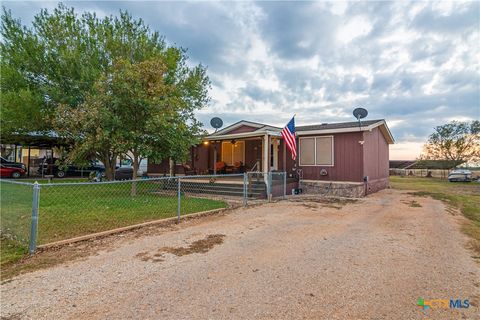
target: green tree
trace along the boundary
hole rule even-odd
[[[115,63],[112,74],[98,81],[95,92],[87,97],[85,102],[73,110],[66,108],[57,118],[57,127],[61,132],[65,122],[73,140],[77,137],[73,153],[83,155],[89,154],[95,150],[110,150],[104,154],[95,153],[103,162],[119,155],[126,155],[132,158],[134,179],[142,158],[160,160],[172,156],[183,160],[191,146],[199,142],[199,136],[203,133],[200,123],[194,118],[194,111],[207,103],[208,97],[207,93],[208,81],[203,67],[188,68],[185,64],[185,58],[178,49],[169,49],[164,57],[158,57],[134,64],[122,59]],[[171,54],[181,58],[175,65],[178,72],[172,72],[167,63]],[[110,172],[112,167],[106,176],[111,179]],[[70,128],[77,128],[73,132]]]
[[[455,121],[439,126],[435,127],[434,132],[429,137],[427,142],[424,146],[424,152],[421,159],[436,160],[447,160],[458,163],[480,160],[480,121],[476,120],[469,122],[463,122]]]
[[[35,16],[31,27],[23,26],[20,20],[16,19],[3,7],[1,29],[2,39],[1,43],[2,95],[2,134],[23,131],[49,131],[58,106],[63,105],[75,107],[84,102],[86,96],[91,93],[97,80],[111,70],[114,61],[121,57],[135,63],[157,55],[167,50],[164,40],[157,32],[151,32],[141,19],[136,21],[126,12],[121,12],[119,17],[97,18],[95,14],[87,13],[78,16],[73,9],[61,4],[51,13],[44,9]],[[31,114],[42,121],[29,121],[25,114]]]
[[[203,107],[208,101],[207,91],[209,83],[204,66],[188,67],[185,49],[167,46],[159,34],[150,30],[141,19],[135,20],[126,12],[121,12],[118,17],[111,16],[100,19],[90,12],[77,16],[74,9],[61,4],[51,13],[43,9],[34,19],[32,27],[24,26],[3,8],[1,35],[2,99],[1,128],[3,136],[24,131],[48,131],[54,129],[71,143],[70,160],[76,161],[95,156],[105,163],[108,179],[112,178],[117,156],[132,156],[135,176],[141,158],[147,157],[157,161],[171,156],[182,160],[200,132],[200,124],[195,120],[194,111]]]

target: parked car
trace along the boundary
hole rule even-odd
[[[448,176],[448,180],[451,182],[468,182],[472,181],[472,172],[469,170],[454,170],[450,172]]]
[[[133,167],[129,166],[122,166],[124,167],[120,167],[115,170],[115,180],[129,180],[133,178]],[[137,172],[137,178],[141,178],[143,175],[144,174],[142,170],[139,169]]]
[[[4,164],[0,165],[0,176],[2,177],[19,178],[25,175],[26,172],[27,171],[22,168],[14,167],[6,167]]]
[[[7,167],[15,168],[19,168],[25,170],[26,170],[26,168],[25,164],[18,162],[16,162],[10,161],[2,157],[0,157],[0,165]]]
[[[115,170],[115,180],[128,180],[132,179],[133,175],[133,168],[131,167],[125,166],[127,167],[120,167]]]
[[[98,171],[103,172],[105,169],[104,165],[96,161],[90,161],[86,166],[66,165],[68,166],[57,165],[58,161],[57,157],[52,159],[45,159],[42,163],[39,168],[39,174],[42,175],[43,170],[43,175],[47,175],[52,174],[59,178],[63,178],[67,176],[81,176],[79,175],[88,176],[92,172]]]

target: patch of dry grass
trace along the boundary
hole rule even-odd
[[[458,182],[454,183],[435,178],[406,177],[392,176],[390,179],[391,186],[396,189],[408,190],[412,190],[411,195],[423,197],[430,197],[444,202],[447,206],[447,212],[453,214],[458,210],[468,219],[462,227],[462,231],[470,237],[471,237],[470,246],[477,254],[476,258],[480,260],[480,184],[475,182],[465,183]]]

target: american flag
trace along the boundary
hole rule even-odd
[[[292,118],[284,128],[282,129],[281,134],[286,144],[292,155],[292,159],[295,160],[297,155],[296,146],[296,135],[294,117],[292,117]]]

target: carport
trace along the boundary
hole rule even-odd
[[[53,158],[58,155],[57,153],[59,148],[68,146],[69,145],[54,132],[42,133],[33,132],[26,134],[11,135],[6,137],[2,136],[0,142],[1,156],[10,161],[25,163],[27,170],[27,177],[37,174],[37,170],[44,158],[46,158],[49,164],[53,164]],[[50,170],[53,170],[50,165]]]

